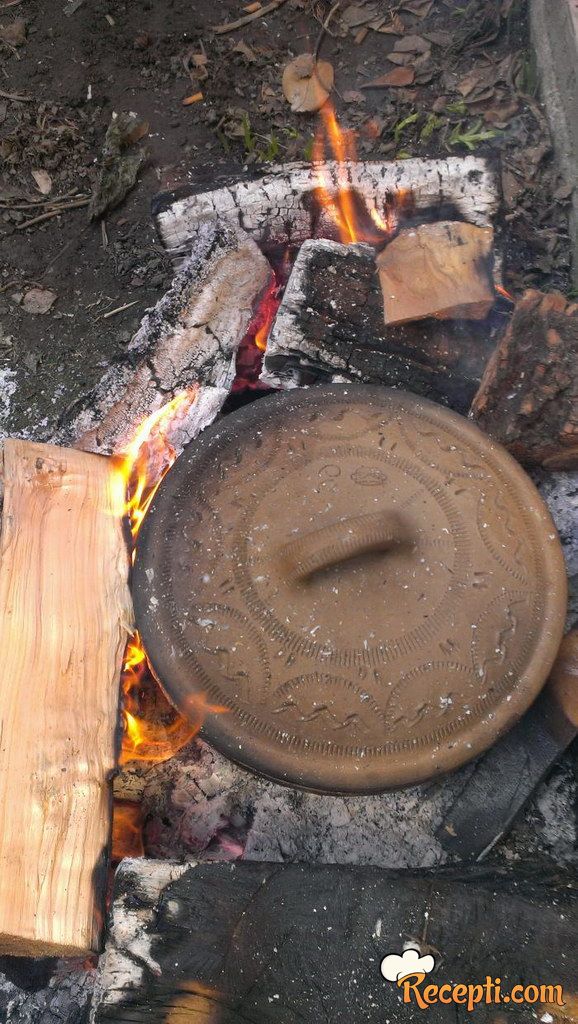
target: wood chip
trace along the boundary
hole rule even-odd
[[[249,63],[256,63],[258,59],[256,54],[248,44],[241,39],[233,48],[233,52],[239,53],[246,58]]]
[[[401,87],[411,85],[414,80],[415,74],[413,69],[409,67],[396,67],[391,71],[375,79],[368,83],[361,85],[361,89],[392,87]]]
[[[43,195],[49,195],[52,188],[52,180],[49,174],[45,170],[39,169],[41,170],[32,170],[31,174],[35,181],[39,192]]]
[[[186,97],[182,100],[182,106],[188,106],[194,104],[203,100],[203,92],[197,92],[197,93],[190,95]]]
[[[257,12],[262,8],[262,4],[259,2],[251,3],[243,8],[244,11],[251,14]]]

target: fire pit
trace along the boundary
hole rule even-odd
[[[181,263],[173,287],[147,315],[122,361],[109,368],[95,391],[71,408],[49,440],[114,458],[116,545],[121,511],[131,523],[136,625],[123,665],[124,742],[114,786],[121,851],[165,858],[167,864],[127,866],[100,981],[104,994],[102,1020],[113,1018],[126,987],[135,993],[157,964],[147,943],[158,920],[162,931],[191,880],[180,860],[269,860],[427,868],[451,859],[436,837],[448,809],[477,769],[470,762],[520,718],[545,681],[562,636],[566,588],[560,545],[547,508],[527,475],[480,431],[450,410],[466,411],[498,342],[512,302],[500,292],[500,253],[491,233],[498,199],[492,173],[483,160],[450,160],[284,167],[258,180],[218,182],[212,191],[160,198],[157,208],[160,236]],[[416,320],[407,320],[410,287],[400,311],[384,290],[394,278],[380,252],[404,231],[404,253],[411,250],[416,225],[420,241],[438,234],[482,245],[484,259],[469,258],[466,272],[480,270],[472,303],[461,291],[453,311],[445,281],[431,310],[422,287]],[[41,936],[31,910],[11,931],[15,952],[96,949],[101,935],[102,851],[110,827],[106,802],[117,707],[106,717],[107,751],[95,770],[100,796],[98,828],[83,847],[82,923],[65,942],[54,942],[54,921],[43,911]],[[565,474],[542,483],[572,558],[576,557],[571,484]],[[83,821],[64,857],[55,841],[46,859],[75,863]],[[89,713],[73,721],[76,751],[84,750]],[[61,834],[60,803],[47,839]],[[109,695],[119,675],[107,658]],[[151,677],[146,658],[173,705],[168,704]],[[127,625],[128,614],[115,618],[117,634]],[[272,386],[290,391],[260,398]],[[239,878],[255,880],[252,865]]]

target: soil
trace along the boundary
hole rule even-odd
[[[0,427],[6,432],[47,439],[59,417],[98,380],[105,366],[120,356],[146,309],[165,291],[173,272],[155,232],[149,209],[155,193],[186,183],[197,172],[240,171],[248,164],[310,158],[316,114],[292,114],[281,90],[282,68],[291,57],[314,48],[331,5],[322,0],[288,0],[277,10],[232,33],[217,36],[210,28],[244,14],[239,0],[142,0],[85,0],[68,16],[61,0],[55,5],[26,0],[5,7],[0,0],[0,29],[24,18],[26,38],[21,46],[0,42],[1,92],[29,97],[25,103],[0,96]],[[396,158],[469,152],[456,134],[492,135],[469,143],[472,148],[495,159],[505,187],[504,211],[506,283],[516,294],[527,284],[568,288],[569,249],[566,234],[566,189],[556,176],[526,40],[525,3],[508,0],[439,0],[409,0],[396,8],[404,38],[417,34],[431,46],[431,56],[410,55],[417,83],[408,88],[360,88],[396,66],[385,59],[400,37],[368,29],[364,39],[346,1],[334,14],[321,41],[320,54],[335,67],[335,104],[341,124],[356,131],[359,157]],[[32,171],[46,171],[53,181],[50,196],[90,195],[98,176],[104,137],[113,113],[134,111],[149,127],[141,144],[148,153],[136,185],[122,204],[98,222],[89,222],[84,206],[24,229],[21,225],[39,211],[21,206],[41,198]],[[34,285],[58,295],[47,314],[29,313],[22,305],[22,295]],[[464,98],[464,77],[477,69],[486,77]],[[203,100],[183,106],[182,99],[202,91]]]

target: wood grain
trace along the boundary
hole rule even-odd
[[[485,319],[495,301],[492,271],[493,229],[457,221],[440,221],[401,230],[376,259],[383,296],[385,323],[392,325],[433,317],[441,319]]]
[[[4,447],[4,501],[0,550],[0,646],[3,662],[0,684],[0,952],[18,955],[72,955],[99,948],[110,825],[109,780],[114,766],[121,662],[131,615],[127,554],[119,518],[113,514],[110,461],[91,454],[18,440],[7,440]]]

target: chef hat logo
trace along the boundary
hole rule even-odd
[[[434,967],[434,959],[431,954],[421,956],[419,950],[412,948],[408,948],[401,955],[395,954],[390,954],[383,958],[381,965],[381,974],[385,980],[399,984],[409,977],[415,977],[421,981]]]

